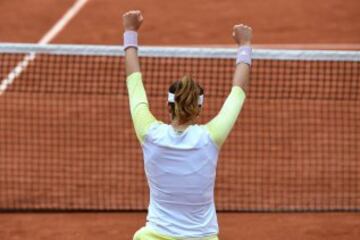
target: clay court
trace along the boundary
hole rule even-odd
[[[344,49],[360,50],[360,2],[356,0],[343,1],[339,0],[290,1],[282,0],[260,1],[225,0],[221,1],[207,0],[175,0],[171,1],[159,0],[88,0],[58,33],[54,34],[49,43],[70,44],[120,45],[122,37],[121,14],[128,9],[139,9],[143,11],[145,18],[140,40],[142,44],[154,46],[219,46],[234,47],[230,35],[233,23],[242,22],[252,26],[255,32],[254,43],[256,48]],[[135,178],[142,180],[142,184],[135,186],[138,195],[129,198],[125,196],[115,201],[105,200],[107,207],[98,211],[72,211],[66,208],[55,212],[49,211],[13,211],[0,213],[0,238],[5,240],[26,239],[57,239],[61,240],[74,239],[99,240],[131,239],[135,231],[144,225],[146,213],[143,209],[148,198],[142,169],[132,169],[115,189],[123,188]],[[301,212],[281,211],[274,213],[267,211],[239,211],[232,206],[227,206],[225,200],[219,203],[220,208],[225,210],[219,212],[220,240],[250,239],[254,240],[301,239],[354,240],[360,238],[360,214],[355,211],[331,211]],[[76,1],[72,0],[53,1],[45,0],[9,0],[0,2],[0,42],[37,43],[46,35]],[[108,109],[102,97],[77,98],[78,103],[84,105],[87,110],[94,104],[103,110],[76,112],[72,107],[72,99],[62,98],[52,98],[41,94],[32,100],[33,105],[38,105],[40,112],[47,113],[53,122],[64,120],[65,126],[71,126],[70,121],[77,119],[80,134],[86,127],[93,126],[101,128],[106,121],[120,121],[120,116],[109,111],[115,108],[127,108],[126,97],[123,86],[119,84],[122,104],[115,104]],[[125,161],[129,169],[133,166],[129,159],[134,160],[132,155],[136,150],[139,158],[141,154],[140,149],[122,152],[112,142],[125,142],[123,135],[134,135],[129,117],[121,126],[126,132],[121,132],[120,127],[107,133],[111,137],[95,147],[108,150],[108,161]],[[8,110],[13,118],[32,117],[27,111],[27,101],[32,95],[28,92],[11,92],[22,87],[21,78],[9,88],[11,95],[0,96],[4,103],[13,101],[18,104],[10,110],[1,106],[1,112]],[[346,149],[348,162],[343,169],[351,172],[359,180],[359,169],[351,169],[360,158],[359,153],[358,130],[353,136],[345,141],[353,141],[352,145],[345,144],[339,151]],[[344,102],[327,104],[326,113],[332,108],[343,109],[343,104],[347,104],[344,111],[339,110],[350,125],[356,125],[359,119],[358,100],[354,101],[350,97]],[[331,132],[327,138],[334,139],[344,130],[351,132],[351,128],[330,130],[334,126],[326,122],[310,122],[311,127],[306,130],[305,135],[320,129],[318,133]],[[91,139],[85,137],[71,136],[76,140],[82,141],[84,145],[78,146],[69,140],[69,154],[89,150],[86,146],[94,147]],[[276,129],[281,129],[281,123],[276,123],[277,115],[270,113],[282,108],[274,102],[263,108],[265,113],[269,113],[271,125]],[[290,113],[294,119],[300,118],[295,112],[310,109],[315,115],[320,106],[311,103],[306,105],[296,103],[294,111]],[[22,156],[15,146],[7,146],[7,151],[12,153],[6,156],[6,161],[21,161]],[[265,122],[261,120],[256,122],[249,122],[259,138],[262,132],[272,132],[264,126]],[[236,176],[227,165],[228,176],[220,174],[218,181],[219,188],[231,189],[223,179]],[[60,190],[63,182],[52,182],[57,188],[44,195],[51,203],[51,198],[62,194]],[[37,153],[31,153],[36,167],[37,159],[51,157],[50,153],[43,153],[40,141]],[[30,126],[46,139],[47,135],[40,129],[48,123],[40,121]],[[65,107],[63,112],[51,114],[51,108],[56,105],[61,100]],[[80,155],[79,160],[97,161],[91,151]],[[11,174],[4,169],[0,170],[0,188]],[[323,147],[323,157],[336,161],[336,149],[327,153]],[[57,61],[40,57],[35,64],[46,66],[47,62]],[[92,207],[93,202],[80,198],[79,201],[65,204],[80,204],[85,203]],[[40,202],[30,202],[39,209],[52,207]],[[274,140],[277,147],[287,142],[278,135]],[[34,137],[27,131],[23,131],[24,135],[14,137],[28,139]],[[154,104],[154,110],[159,115],[163,114],[162,106]],[[360,186],[347,179],[344,183],[353,186],[358,192]],[[37,81],[27,83],[31,90],[36,91]],[[92,117],[100,115],[97,119],[98,125],[86,121]],[[110,85],[100,93],[111,93],[114,86]],[[89,58],[88,61],[113,61],[118,64],[113,58],[108,60]],[[322,177],[331,181],[332,173],[323,173]],[[360,199],[355,199],[351,209],[359,207]],[[286,157],[293,153],[291,148],[281,153]],[[128,210],[115,210],[121,204],[127,205]],[[72,155],[60,154],[59,158],[65,161]],[[52,91],[61,92],[63,87],[60,83]],[[328,143],[313,143],[313,146],[321,148]],[[0,197],[2,206],[12,202]],[[104,189],[100,194],[113,194],[112,190]],[[105,179],[104,188],[111,182],[111,176]],[[146,73],[149,80],[156,77],[154,73]],[[118,169],[111,174],[123,174],[124,169]],[[117,77],[116,68],[111,70],[111,77]],[[28,195],[33,197],[40,193],[33,193],[29,187]],[[294,155],[294,161],[308,155]],[[211,102],[218,107],[221,103],[221,99]],[[249,197],[249,206],[258,199]],[[136,141],[134,136],[128,146],[134,146]],[[15,204],[24,204],[25,199],[20,198]],[[57,150],[56,145],[51,145],[49,152]],[[233,148],[223,149],[230,156]],[[216,112],[210,112],[204,116],[205,120]],[[233,134],[229,141],[236,141],[237,135]],[[158,96],[150,94],[150,100],[156,100]],[[251,115],[251,103],[246,111]],[[49,176],[45,173],[39,176],[44,179]],[[279,156],[275,154],[268,157],[274,159]],[[336,97],[342,97],[341,93],[335,92]],[[358,85],[354,84],[354,97]],[[256,107],[256,94],[252,103]],[[216,90],[211,90],[210,94],[216,95]],[[325,114],[319,117],[324,119],[329,116]],[[335,205],[331,200],[323,202]],[[11,136],[0,133],[0,137]],[[53,163],[57,166],[66,167],[58,163]],[[87,89],[91,93],[95,87]],[[119,96],[109,96],[115,100]],[[155,87],[151,91],[162,89]],[[340,192],[342,186],[336,186]],[[20,162],[17,166],[21,170]],[[34,181],[29,184],[38,184]],[[13,196],[19,193],[14,191]],[[52,81],[58,81],[56,77]]]

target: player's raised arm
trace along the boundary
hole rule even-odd
[[[241,24],[233,26],[233,37],[236,43],[238,44],[239,48],[236,61],[236,67],[235,72],[233,78],[233,86],[238,86],[242,88],[242,90],[247,91],[248,86],[249,82],[250,73],[251,59],[252,50],[251,45],[252,33],[252,29],[248,26]]]
[[[157,122],[155,118],[151,113],[149,109],[149,105],[142,79],[142,75],[140,71],[140,65],[137,52],[138,46],[138,31],[143,21],[143,17],[140,11],[137,10],[133,11],[129,11],[123,15],[124,37],[125,65],[127,78],[126,82],[128,91],[131,115],[138,140],[143,143],[144,139],[151,124]]]
[[[138,57],[137,53],[138,43],[138,31],[143,21],[143,17],[140,11],[135,10],[127,12],[123,15],[124,37],[125,62],[126,66],[126,75],[128,76],[135,72],[140,72],[140,66]]]
[[[226,139],[236,121],[245,100],[245,93],[248,87],[250,74],[251,58],[252,51],[251,47],[252,29],[245,25],[241,24],[239,25],[235,25],[233,29],[233,37],[239,48],[237,53],[236,64],[233,80],[233,86],[230,93],[217,116],[206,125],[211,137],[216,144],[220,148]]]

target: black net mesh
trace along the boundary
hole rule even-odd
[[[123,57],[38,54],[21,71],[0,97],[0,210],[145,210],[148,204],[148,190],[144,174],[141,149],[137,142],[130,118],[125,81]],[[257,59],[253,63],[250,90],[241,115],[221,152],[217,173],[216,204],[218,210],[253,211],[289,211],[360,210],[360,61],[336,61],[266,60]],[[230,90],[234,64],[232,59],[211,58],[141,57],[142,71],[152,110],[156,117],[165,122],[169,121],[165,106],[168,85],[185,74],[191,74],[205,89],[205,104],[200,123],[208,122],[217,113]],[[9,79],[9,74],[24,60],[25,55],[2,53],[0,57],[0,79]]]

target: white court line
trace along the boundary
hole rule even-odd
[[[69,22],[85,5],[89,0],[77,0],[74,4],[63,16],[40,40],[37,44],[47,44],[56,37],[56,36]],[[19,62],[15,68],[9,73],[7,77],[2,80],[0,86],[0,96],[6,91],[7,87],[11,85],[17,77],[21,74],[23,70],[25,70],[29,63],[35,59],[36,55],[35,53],[31,53],[26,55],[23,60]]]

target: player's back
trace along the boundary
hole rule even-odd
[[[206,127],[197,125],[192,125],[182,132],[178,132],[170,125],[159,123],[155,123],[149,130],[145,138],[143,145],[145,169],[150,189],[150,201],[148,217],[148,225],[158,232],[173,236],[181,234],[181,236],[200,236],[216,234],[218,231],[214,201],[214,187],[218,154],[218,149],[211,139]]]

